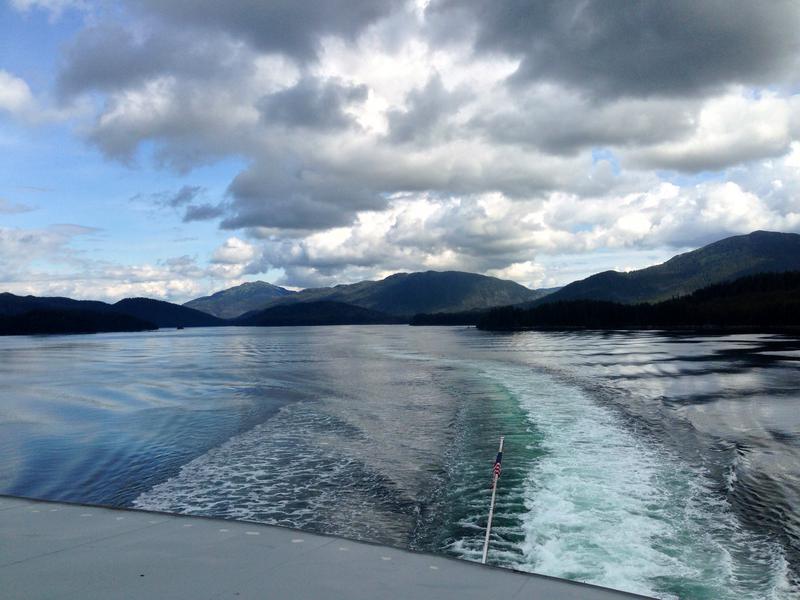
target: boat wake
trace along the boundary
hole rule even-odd
[[[781,546],[767,535],[760,535],[742,527],[707,472],[687,464],[659,444],[633,432],[620,415],[593,401],[584,391],[545,374],[495,364],[487,373],[501,381],[517,398],[533,426],[531,440],[542,454],[531,464],[522,488],[526,506],[521,517],[524,535],[516,568],[664,598],[790,598],[786,564]]]

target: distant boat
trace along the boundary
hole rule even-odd
[[[184,328],[184,326],[180,326],[180,325],[175,328],[178,330],[183,330]]]

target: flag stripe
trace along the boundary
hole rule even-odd
[[[499,477],[501,473],[502,451],[497,453],[495,462],[493,468],[493,475],[495,478]]]

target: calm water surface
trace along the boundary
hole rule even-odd
[[[489,497],[488,482],[498,435],[506,434],[506,452],[490,561],[499,564],[667,598],[799,598],[800,582],[800,339],[763,335],[706,337],[635,333],[525,333],[501,336],[468,328],[369,327],[233,328],[83,336],[0,338],[0,492],[43,498],[126,506],[276,523],[478,560]]]

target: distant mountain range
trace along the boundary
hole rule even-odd
[[[623,304],[652,303],[687,295],[707,286],[758,273],[800,271],[800,235],[757,231],[748,235],[734,236],[673,258],[663,264],[627,273],[607,271],[570,284],[560,289],[532,290],[513,282],[471,273],[449,271],[441,272],[399,273],[380,280],[293,292],[265,282],[248,283],[179,305],[146,298],[129,298],[113,304],[58,297],[17,296],[7,293],[0,294],[0,333],[23,333],[111,331],[124,331],[172,327],[193,327],[235,325],[308,325],[412,322],[416,324],[475,324],[494,307],[514,306],[520,309],[574,301],[597,301]],[[237,315],[223,318],[215,315]]]
[[[153,322],[160,328],[181,327],[199,327],[218,326],[227,324],[224,320],[195,309],[163,301],[146,298],[126,298],[110,306],[117,312]]]
[[[689,294],[703,287],[757,273],[800,270],[800,234],[757,231],[750,234],[726,238],[693,251],[678,255],[662,264],[626,273],[614,271],[605,271],[568,285],[548,296],[531,304],[540,304],[560,301],[581,299],[602,300],[627,304],[646,302],[656,302]]]
[[[312,288],[297,292],[291,292],[282,288],[258,281],[258,286],[245,288],[246,284],[218,292],[211,296],[190,301],[184,305],[212,312],[208,300],[214,299],[213,314],[220,315],[225,314],[239,316],[248,311],[237,312],[246,306],[253,306],[252,311],[284,304],[327,301],[349,304],[398,317],[408,318],[421,312],[454,312],[488,308],[534,300],[547,294],[552,290],[532,290],[514,282],[472,273],[450,271],[444,272],[427,271],[415,273],[398,273],[379,281],[365,281],[325,288]]]
[[[163,301],[145,298],[128,298],[113,304],[88,300],[77,300],[61,297],[18,296],[10,293],[0,293],[0,333],[88,333],[104,331],[137,331],[161,328],[217,326],[227,324],[227,322],[197,310]]]
[[[246,284],[187,302],[185,306],[200,309],[215,315],[230,318],[277,305],[325,300],[349,304],[408,319],[418,316],[415,322],[429,324],[475,323],[482,314],[493,307],[511,305],[526,307],[564,300],[590,299],[632,304],[643,302],[656,302],[689,294],[702,287],[761,272],[780,272],[800,269],[800,234],[757,231],[750,234],[730,237],[675,257],[662,264],[630,272],[605,271],[560,288],[531,290],[514,282],[476,274],[450,271],[442,272],[399,273],[378,281],[368,281],[325,288],[313,288],[295,292],[263,282]]]
[[[246,283],[186,302],[183,306],[201,311],[223,319],[232,319],[251,311],[263,309],[276,299],[292,295],[297,293],[263,281]]]
[[[354,284],[305,290],[292,297],[292,301],[329,300],[351,304],[401,317],[409,317],[422,312],[453,312],[471,310],[532,300],[543,296],[542,292],[530,289],[514,282],[472,273],[449,271],[443,272],[427,271],[414,273],[398,273],[379,281],[366,281]]]
[[[0,316],[15,316],[39,309],[82,310],[101,313],[111,311],[111,305],[100,301],[82,300],[76,300],[64,297],[52,297],[20,296],[5,292],[0,294]]]

